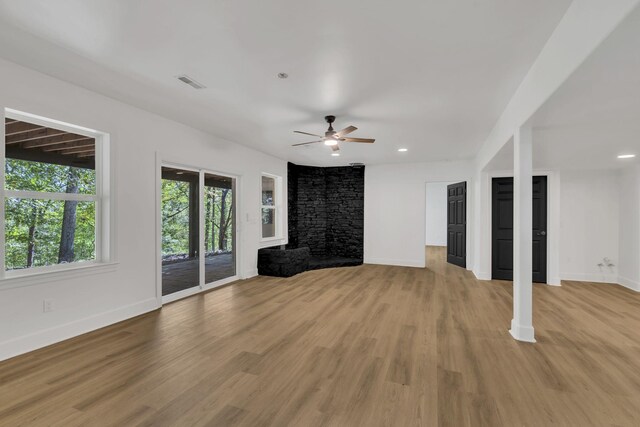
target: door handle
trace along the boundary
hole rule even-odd
[[[542,236],[546,236],[546,232],[545,231],[541,231],[537,233],[537,235]]]

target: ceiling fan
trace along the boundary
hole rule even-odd
[[[364,138],[360,138],[344,137],[358,129],[352,125],[337,132],[333,129],[332,124],[335,120],[335,116],[329,115],[324,118],[329,125],[329,127],[324,136],[300,131],[293,131],[296,133],[313,136],[320,138],[319,140],[295,144],[292,146],[299,146],[323,142],[326,145],[331,147],[333,151],[339,151],[338,143],[341,142],[374,143],[376,139]]]

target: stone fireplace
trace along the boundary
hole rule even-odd
[[[289,245],[279,250],[309,248],[308,269],[361,265],[363,261],[364,210],[364,167],[318,167],[297,165],[288,163],[288,215]],[[274,270],[266,268],[267,252],[266,249],[259,258],[259,270],[266,272]],[[260,269],[260,262],[264,267]]]

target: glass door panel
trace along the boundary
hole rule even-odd
[[[235,179],[205,172],[204,181],[204,220],[205,278],[204,283],[208,284],[222,279],[234,276],[236,272],[235,210],[236,198]]]
[[[199,249],[200,245],[199,236],[199,172],[185,170],[169,167],[162,167],[161,212],[162,224],[162,296],[200,286]]]

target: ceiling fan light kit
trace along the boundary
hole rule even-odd
[[[300,146],[323,142],[326,146],[330,146],[334,153],[339,150],[339,143],[342,142],[371,143],[375,142],[375,139],[365,138],[360,138],[344,137],[358,129],[354,126],[349,126],[339,131],[335,131],[332,125],[336,117],[332,115],[327,115],[325,119],[329,126],[324,136],[300,131],[293,131],[296,133],[317,137],[319,140],[301,143],[293,144],[293,146]]]

